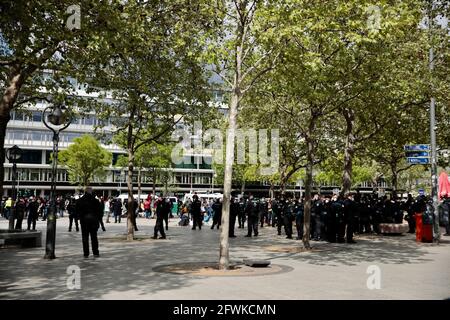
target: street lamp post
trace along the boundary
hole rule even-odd
[[[22,154],[22,150],[16,145],[14,145],[14,146],[8,149],[6,153],[6,158],[7,158],[9,162],[13,163],[12,172],[12,203],[10,211],[9,220],[9,230],[14,230],[15,210],[16,196],[17,198],[16,192],[17,170],[17,161],[20,160]]]
[[[58,105],[50,106],[44,109],[42,116],[44,125],[53,132],[53,153],[51,187],[49,212],[47,216],[46,252],[44,258],[47,259],[54,259],[55,257],[56,224],[56,203],[55,199],[56,193],[56,186],[57,164],[58,153],[59,133],[68,127],[71,122],[71,118],[67,109]]]

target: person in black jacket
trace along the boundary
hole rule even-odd
[[[17,230],[21,230],[22,228],[22,224],[25,213],[26,208],[25,199],[22,197],[20,197],[18,202],[16,203],[15,208],[16,223],[15,228]]]
[[[213,230],[216,224],[218,230],[221,224],[222,214],[222,204],[221,199],[216,199],[215,203],[212,205],[213,213],[214,211],[213,218],[213,222],[211,228]]]
[[[235,223],[240,210],[240,205],[237,201],[235,197],[232,197],[231,200],[230,209],[229,228],[229,237],[233,238],[236,237],[234,233]]]
[[[160,232],[161,236],[159,239],[166,239],[163,222],[164,222],[164,217],[169,214],[168,210],[170,210],[170,205],[169,207],[166,203],[165,198],[161,198],[157,200],[156,207],[156,223],[154,229],[154,235],[151,239],[157,239],[158,232]]]
[[[192,204],[191,202],[190,212],[193,218],[193,225],[192,230],[195,230],[198,225],[199,229],[200,231],[201,229],[202,224],[201,211],[201,203],[196,194],[195,196],[194,194]]]
[[[355,212],[357,209],[355,203],[351,194],[348,194],[346,199],[344,201],[344,214],[346,225],[346,237],[347,243],[356,243],[353,239],[354,226],[355,216]]]
[[[258,223],[259,205],[253,201],[253,196],[250,196],[246,204],[245,211],[245,212],[247,216],[248,224],[248,233],[245,237],[251,237],[252,235],[252,230],[255,237],[258,236]]]
[[[30,201],[28,204],[28,209],[27,226],[27,230],[30,230],[32,224],[32,230],[35,230],[36,226],[36,221],[38,218],[38,212],[39,204],[35,198],[33,196],[31,199],[30,197]]]
[[[71,232],[73,223],[75,220],[75,225],[77,233],[79,230],[79,222],[78,224],[79,218],[76,211],[76,202],[74,197],[71,197],[68,204],[67,208],[69,216],[69,226],[68,231]]]
[[[93,194],[92,188],[87,187],[84,194],[81,198],[77,200],[76,205],[76,211],[79,216],[80,220],[82,236],[83,250],[84,256],[85,258],[89,257],[89,237],[91,238],[92,250],[94,257],[99,257],[99,252],[97,235],[97,231],[99,227],[99,222],[101,218],[103,213],[101,210],[100,202],[97,200]]]

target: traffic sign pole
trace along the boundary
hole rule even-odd
[[[435,98],[431,96],[430,107],[430,123],[431,157],[431,178],[432,188],[431,193],[433,201],[434,215],[434,241],[439,243],[440,235],[439,219],[438,210],[438,189],[437,166],[436,141],[435,122]],[[431,1],[431,6],[429,14],[429,22],[430,42],[432,42],[432,28],[434,16],[433,14],[434,6],[434,1]],[[430,72],[432,75],[434,68],[434,56],[433,47],[431,46],[429,53],[429,64]]]

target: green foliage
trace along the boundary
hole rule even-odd
[[[112,154],[102,147],[96,139],[89,135],[84,135],[74,139],[74,143],[72,144],[65,150],[60,151],[58,155],[58,161],[67,168],[69,175],[70,182],[79,186],[84,187],[88,186],[94,179],[104,179],[106,171],[105,167],[111,166]]]

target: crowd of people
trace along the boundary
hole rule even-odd
[[[422,195],[414,199],[410,194],[405,200],[394,197],[379,197],[375,194],[363,195],[357,192],[344,197],[337,195],[314,195],[310,205],[311,212],[309,226],[311,240],[344,243],[354,243],[353,234],[372,233],[380,233],[380,223],[408,223],[410,233],[415,233],[415,214],[429,211],[430,199]],[[304,235],[304,222],[305,203],[304,199],[281,195],[273,199],[267,198],[256,199],[251,195],[245,197],[231,197],[229,224],[229,237],[236,237],[234,228],[243,228],[247,225],[247,237],[258,237],[259,228],[272,227],[280,237],[283,231],[287,239],[294,239],[293,225],[296,229],[296,240],[302,240]],[[192,225],[192,230],[200,230],[206,222],[211,229],[220,228],[222,223],[222,198],[201,201],[196,193],[192,198],[183,203],[178,199],[177,210],[173,210],[174,203],[167,197],[154,197],[150,195],[144,200],[139,202],[133,198],[132,219],[134,230],[138,231],[136,220],[140,212],[145,219],[156,218],[153,239],[166,239],[169,219],[175,213],[178,217],[180,226]],[[83,196],[79,197],[72,196],[65,198],[59,195],[56,199],[56,216],[63,217],[66,212],[69,218],[69,233],[74,228],[78,232],[81,226],[84,257],[89,255],[88,239],[91,238],[93,255],[99,256],[98,248],[97,229],[106,230],[103,219],[106,215],[106,223],[110,222],[110,217],[114,216],[114,223],[121,223],[121,218],[128,213],[128,201],[123,201],[119,198],[96,197],[91,188],[87,188]],[[37,219],[47,220],[50,202],[45,198],[32,196],[19,198],[15,205],[11,198],[4,198],[2,202],[4,217],[8,220],[14,209],[15,229],[22,229],[23,220],[27,219],[27,230],[35,230]],[[446,227],[446,236],[450,235],[449,211],[450,207],[450,198],[444,198],[439,208],[441,225]]]
[[[380,223],[394,223],[401,224],[407,222],[409,226],[409,233],[415,233],[415,214],[430,211],[430,199],[422,195],[414,199],[410,193],[406,199],[402,200],[394,196],[387,196],[379,197],[375,194],[365,194],[357,193],[350,193],[345,196],[336,195],[314,195],[310,205],[311,211],[309,228],[310,232],[310,240],[320,241],[356,243],[353,238],[354,234],[371,233],[380,233]],[[258,227],[270,226],[277,229],[277,235],[282,235],[283,230],[287,239],[293,239],[293,225],[296,229],[296,240],[303,240],[304,228],[304,217],[305,203],[304,199],[285,196],[279,196],[274,199],[264,198],[257,200],[252,195],[238,199],[233,197],[230,204],[229,236],[233,238],[237,220],[238,228],[244,228],[247,223],[247,237],[258,236]],[[212,219],[211,229],[221,226],[222,200],[217,198],[214,202],[200,201],[198,196],[194,195],[193,200],[183,204],[181,211],[180,225],[188,225],[192,220],[192,228],[201,230],[202,222],[207,222]],[[439,207],[441,224],[446,227],[446,236],[450,235],[449,217],[450,199],[446,198]]]

